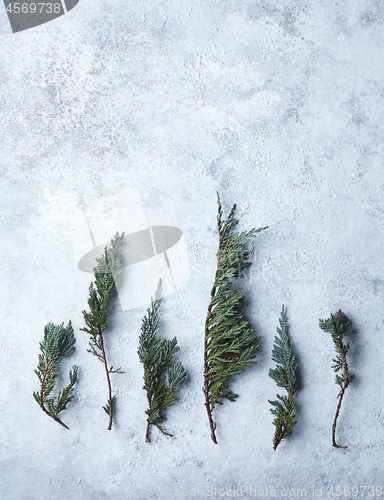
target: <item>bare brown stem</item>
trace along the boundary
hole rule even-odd
[[[147,424],[147,425],[145,437],[145,442],[150,442],[149,433],[151,422],[150,423],[148,419]],[[148,398],[148,402],[149,410],[151,409],[152,401],[152,393]],[[147,368],[149,369],[149,365]]]
[[[101,328],[99,326],[99,330],[100,344],[102,354],[102,358],[105,368],[108,386],[109,396],[109,421],[108,430],[112,430],[113,410],[112,390],[109,373],[106,356]]]
[[[164,431],[164,430],[159,427],[157,428],[165,435],[171,437],[173,437],[173,435]]]
[[[336,448],[347,448],[347,446],[341,446],[337,444],[335,439],[336,425],[337,419],[339,415],[340,410],[343,397],[346,389],[348,385],[348,365],[346,360],[346,356],[344,353],[343,357],[344,375],[344,380],[343,385],[340,392],[338,396],[339,400],[332,428],[332,446]]]
[[[150,425],[151,425],[149,421],[147,421],[147,424],[145,438],[145,442],[150,442],[149,433]]]

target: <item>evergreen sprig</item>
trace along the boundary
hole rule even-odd
[[[105,350],[103,334],[107,328],[109,319],[107,309],[110,299],[110,295],[116,287],[116,281],[121,271],[122,264],[119,249],[124,243],[124,233],[120,234],[117,231],[115,235],[110,241],[111,245],[109,248],[105,246],[103,256],[97,259],[97,265],[94,269],[94,280],[89,287],[89,295],[88,304],[91,312],[82,311],[86,325],[87,326],[81,329],[90,335],[89,347],[88,351],[99,359],[104,365],[106,373],[109,394],[107,403],[103,408],[109,417],[108,431],[112,429],[115,396],[112,396],[112,391],[110,377],[110,373],[124,373],[120,368],[114,369],[112,365],[109,369]]]
[[[296,423],[294,411],[295,403],[294,396],[297,390],[297,366],[294,354],[291,347],[288,332],[288,328],[284,304],[279,321],[280,327],[276,329],[279,336],[274,336],[274,343],[272,353],[272,359],[276,364],[276,369],[269,369],[269,376],[276,382],[277,386],[282,387],[287,391],[287,395],[277,395],[277,400],[271,401],[268,402],[273,406],[270,411],[275,416],[273,423],[275,426],[275,432],[273,440],[273,447],[275,451],[282,440],[290,434],[293,428]]]
[[[144,368],[144,384],[143,389],[146,391],[148,403],[147,416],[147,426],[146,430],[145,441],[149,443],[149,430],[151,425],[155,425],[163,434],[173,437],[172,434],[165,432],[161,425],[165,420],[165,410],[174,404],[177,398],[176,392],[177,388],[186,379],[186,373],[181,362],[174,363],[172,360],[173,356],[180,350],[176,337],[171,340],[164,339],[157,333],[160,325],[159,314],[160,300],[159,296],[161,280],[154,300],[151,300],[151,307],[147,309],[147,313],[142,320],[141,333],[139,337],[139,341],[138,356]]]
[[[74,364],[69,373],[69,384],[58,393],[57,397],[50,396],[55,388],[57,373],[57,367],[61,360],[71,355],[74,351],[75,338],[71,320],[65,328],[63,322],[60,326],[49,322],[44,329],[44,341],[39,343],[41,352],[38,358],[38,368],[34,370],[40,382],[40,392],[33,392],[34,398],[45,413],[65,428],[69,428],[58,418],[58,414],[66,409],[68,404],[73,398],[74,387],[77,380],[78,367]]]
[[[331,315],[327,320],[319,319],[319,325],[321,329],[331,334],[336,352],[336,357],[332,360],[334,364],[332,367],[336,373],[335,382],[341,389],[337,397],[339,399],[335,416],[332,428],[332,446],[336,448],[346,448],[346,446],[341,446],[336,443],[335,436],[337,419],[340,411],[342,400],[346,389],[355,377],[354,375],[349,373],[349,369],[347,361],[347,353],[350,347],[350,341],[348,340],[344,343],[343,339],[347,336],[352,323],[350,319],[340,310]],[[341,375],[337,373],[341,371]]]
[[[217,193],[218,210],[217,223],[219,238],[219,246],[217,254],[217,266],[205,326],[204,361],[204,383],[205,403],[213,442],[217,444],[215,432],[216,426],[212,418],[212,411],[217,403],[222,404],[221,400],[225,398],[233,402],[238,395],[231,391],[228,385],[231,377],[241,372],[254,363],[260,337],[255,337],[254,330],[249,322],[245,319],[239,308],[243,300],[240,289],[232,290],[232,278],[240,277],[242,273],[251,263],[248,259],[252,251],[245,250],[245,245],[258,233],[266,228],[253,229],[249,231],[235,232],[235,228],[239,221],[234,218],[235,206],[234,204],[227,218],[223,220],[223,213],[219,194]]]

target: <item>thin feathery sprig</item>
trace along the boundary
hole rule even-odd
[[[284,388],[288,395],[276,395],[277,399],[269,402],[273,407],[270,411],[275,417],[272,423],[276,426],[273,441],[273,447],[275,451],[282,440],[292,433],[292,429],[297,422],[294,412],[295,404],[294,396],[297,390],[297,365],[295,356],[292,350],[288,333],[288,328],[286,315],[284,305],[283,305],[280,319],[279,320],[280,327],[276,328],[278,335],[274,337],[274,343],[272,353],[272,359],[276,364],[276,369],[269,369],[269,376],[276,382],[277,386]]]
[[[111,293],[116,289],[116,281],[121,271],[122,264],[121,261],[120,248],[124,243],[124,233],[120,234],[117,231],[115,235],[111,240],[111,247],[105,247],[103,255],[97,261],[97,265],[94,269],[94,276],[95,280],[89,285],[89,295],[88,304],[91,312],[82,311],[86,325],[82,330],[86,332],[90,335],[89,347],[88,351],[99,359],[103,364],[105,369],[108,387],[108,399],[107,403],[103,408],[109,417],[108,431],[112,429],[115,396],[112,395],[112,390],[110,376],[111,373],[124,373],[121,368],[114,369],[113,366],[109,367],[108,365],[104,342],[104,333],[107,328],[109,320],[107,309],[110,299]]]
[[[239,277],[246,268],[251,265],[249,258],[251,251],[245,250],[245,245],[258,233],[266,228],[253,229],[249,231],[235,232],[235,228],[238,223],[234,216],[236,205],[232,207],[227,219],[223,219],[223,213],[219,194],[217,193],[218,210],[217,223],[219,238],[219,246],[217,254],[217,266],[205,324],[204,347],[204,384],[205,404],[211,432],[212,441],[217,444],[215,432],[216,426],[212,417],[212,411],[217,404],[222,404],[222,398],[234,401],[237,395],[230,390],[229,385],[230,379],[254,363],[260,337],[256,337],[251,324],[246,320],[240,310],[243,299],[240,289],[232,290],[232,282],[233,278]]]
[[[44,329],[44,339],[40,344],[40,351],[37,369],[34,370],[40,382],[40,388],[39,392],[32,392],[36,401],[45,413],[68,430],[68,426],[61,421],[58,417],[59,413],[67,409],[67,404],[74,398],[74,387],[77,380],[78,367],[74,364],[69,373],[69,384],[58,393],[57,397],[50,396],[55,389],[58,365],[62,359],[66,358],[74,352],[75,337],[71,322],[70,320],[66,328],[63,322],[60,326],[49,322]]]
[[[349,369],[347,361],[347,353],[350,347],[350,342],[349,338],[345,343],[343,340],[348,334],[352,323],[350,319],[340,310],[333,314],[329,318],[325,320],[319,319],[319,325],[321,329],[331,334],[336,352],[336,358],[333,359],[334,364],[332,367],[336,373],[335,384],[340,387],[340,391],[337,397],[339,399],[332,427],[332,446],[336,448],[347,448],[347,446],[341,446],[336,443],[335,432],[336,434],[336,425],[345,391],[346,389],[356,376],[349,373]],[[341,371],[341,375],[337,373]]]
[[[151,300],[151,307],[147,309],[147,313],[142,320],[141,333],[139,339],[138,355],[144,369],[144,384],[143,389],[146,391],[148,403],[147,416],[147,425],[145,437],[146,442],[150,441],[149,434],[150,426],[154,425],[165,435],[172,437],[174,436],[168,433],[163,429],[162,424],[165,420],[165,410],[174,404],[177,398],[176,392],[179,385],[185,381],[186,373],[181,362],[174,363],[172,360],[174,355],[180,350],[176,337],[171,340],[164,339],[157,333],[160,326],[159,312],[160,304],[160,293],[161,279],[154,300]]]

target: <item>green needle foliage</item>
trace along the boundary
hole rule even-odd
[[[336,373],[335,384],[337,384],[341,389],[338,395],[338,404],[332,428],[332,446],[336,448],[346,448],[346,446],[341,446],[337,444],[335,438],[336,424],[345,390],[355,377],[354,375],[350,374],[347,361],[347,353],[350,347],[350,342],[348,339],[344,344],[343,340],[348,334],[349,329],[351,325],[351,320],[340,310],[334,314],[333,314],[326,320],[319,319],[319,325],[321,329],[331,334],[332,340],[333,340],[336,352],[336,358],[333,359],[334,364],[332,367]]]
[[[107,328],[109,319],[107,311],[111,293],[115,290],[116,286],[115,281],[118,277],[121,271],[121,259],[119,251],[120,247],[124,244],[124,233],[120,234],[117,232],[111,240],[111,248],[105,247],[104,252],[101,258],[97,259],[97,265],[94,269],[94,280],[89,287],[89,295],[88,304],[91,312],[82,311],[86,325],[87,326],[81,329],[90,335],[90,339],[88,352],[94,355],[103,363],[105,368],[109,394],[107,404],[103,407],[109,418],[109,423],[108,430],[111,430],[113,418],[115,396],[112,396],[112,391],[110,377],[110,373],[124,373],[120,368],[114,369],[113,366],[109,367],[105,351],[103,334]]]
[[[158,289],[156,293],[155,300],[151,300],[151,308],[147,308],[147,315],[143,317],[139,341],[138,356],[144,368],[144,384],[143,388],[146,392],[148,401],[148,408],[145,413],[148,414],[145,441],[149,443],[149,430],[151,425],[155,425],[163,434],[173,437],[172,435],[164,431],[161,425],[166,419],[164,413],[166,409],[174,404],[177,398],[176,391],[178,386],[185,381],[186,373],[181,362],[173,363],[171,358],[181,349],[177,345],[177,341],[176,337],[171,340],[166,340],[157,334],[160,325],[159,316],[160,299],[159,299],[161,280]]]
[[[296,376],[297,366],[295,356],[291,348],[290,341],[288,335],[288,328],[284,305],[283,305],[280,319],[279,320],[280,327],[276,329],[279,336],[274,336],[274,344],[272,352],[272,360],[277,363],[276,369],[269,369],[269,376],[276,382],[277,386],[282,387],[288,392],[285,396],[277,395],[278,400],[268,401],[273,407],[270,411],[275,416],[273,423],[275,426],[275,432],[273,440],[273,447],[275,451],[281,441],[291,433],[294,426],[297,422],[295,419],[294,409],[295,405],[294,396],[297,390],[297,374]]]
[[[69,428],[58,418],[58,414],[66,409],[67,405],[73,398],[74,387],[77,380],[78,367],[74,364],[69,373],[70,382],[65,388],[60,391],[57,397],[50,396],[55,388],[57,373],[57,368],[60,361],[69,356],[74,352],[75,336],[70,320],[66,328],[63,323],[57,326],[52,323],[47,324],[44,329],[44,340],[40,344],[41,355],[40,353],[37,369],[34,370],[40,382],[40,388],[39,392],[32,392],[36,401],[45,413],[65,428]]]
[[[241,372],[254,363],[260,337],[255,337],[254,331],[251,324],[245,320],[239,309],[243,300],[240,289],[232,290],[232,279],[240,276],[251,263],[248,259],[251,252],[244,249],[245,244],[251,240],[255,235],[266,228],[252,229],[246,232],[235,232],[234,230],[239,221],[234,218],[235,204],[226,219],[224,219],[219,195],[217,192],[218,210],[217,224],[219,237],[219,246],[217,254],[217,266],[205,326],[204,363],[204,383],[205,403],[213,442],[217,444],[215,433],[216,426],[212,418],[212,411],[217,403],[222,404],[221,400],[225,398],[233,402],[237,396],[228,387],[231,377]]]

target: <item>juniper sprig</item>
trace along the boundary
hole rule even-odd
[[[147,416],[147,426],[146,430],[145,441],[149,443],[149,430],[151,425],[155,425],[162,433],[173,438],[173,435],[165,432],[161,425],[166,418],[164,413],[166,409],[174,404],[177,398],[176,391],[178,386],[185,381],[186,373],[181,362],[173,363],[171,358],[181,349],[177,345],[177,341],[176,337],[171,340],[166,340],[157,334],[160,324],[159,315],[160,299],[159,297],[161,280],[154,300],[151,300],[151,308],[147,308],[147,315],[143,317],[139,341],[138,356],[144,368],[144,384],[143,389],[146,391],[148,403]]]
[[[234,218],[236,205],[233,206],[226,220],[223,220],[223,214],[219,194],[217,193],[218,210],[217,223],[219,238],[219,246],[217,254],[217,266],[205,323],[204,354],[204,384],[205,404],[213,442],[217,444],[215,432],[216,426],[212,417],[212,411],[217,403],[222,404],[221,400],[225,398],[233,402],[237,396],[228,387],[230,379],[254,363],[260,337],[256,337],[253,327],[244,317],[239,308],[243,300],[240,289],[232,290],[232,279],[240,276],[251,263],[248,258],[252,251],[246,251],[244,247],[256,234],[267,228],[252,229],[246,232],[235,232],[234,230],[239,221]]]
[[[287,391],[287,395],[282,396],[277,394],[277,400],[268,402],[273,406],[270,411],[275,416],[273,423],[275,426],[275,432],[273,440],[273,447],[275,451],[282,440],[290,434],[293,428],[296,423],[294,411],[295,403],[294,396],[297,390],[297,366],[294,353],[291,348],[290,341],[288,334],[288,328],[284,304],[279,321],[280,327],[276,329],[279,336],[274,336],[274,343],[272,353],[272,359],[276,364],[276,369],[269,369],[269,376],[276,382],[277,386],[282,387]]]
[[[105,247],[102,257],[97,259],[97,265],[94,269],[94,280],[89,287],[89,295],[88,304],[91,312],[82,311],[86,325],[87,326],[81,329],[90,335],[89,347],[88,351],[95,356],[103,363],[105,368],[108,387],[108,399],[107,403],[103,408],[109,417],[108,431],[112,429],[115,396],[112,396],[112,390],[110,378],[110,373],[124,373],[120,368],[114,369],[113,366],[109,367],[106,355],[103,334],[107,328],[109,319],[107,309],[110,299],[111,293],[116,289],[116,281],[121,271],[121,259],[119,251],[120,247],[124,244],[124,232],[120,235],[117,231],[115,235],[111,240],[111,247]]]
[[[336,448],[347,448],[347,446],[341,446],[336,443],[335,436],[337,419],[339,414],[345,390],[355,377],[354,375],[349,373],[349,369],[347,361],[347,353],[350,347],[350,342],[348,339],[344,344],[343,340],[348,334],[349,329],[352,323],[350,319],[340,310],[334,314],[333,314],[326,320],[319,319],[319,325],[321,329],[331,334],[336,352],[336,358],[333,359],[334,364],[332,367],[336,373],[335,382],[341,389],[337,397],[339,399],[335,416],[332,428],[332,446]],[[337,374],[342,370],[341,375]]]
[[[74,364],[69,373],[69,384],[58,393],[57,397],[50,397],[55,388],[57,373],[57,367],[61,360],[71,355],[74,351],[75,338],[71,322],[70,320],[66,328],[63,323],[57,326],[52,323],[48,323],[44,329],[44,340],[40,344],[41,355],[40,353],[37,369],[34,370],[40,382],[40,388],[39,392],[32,392],[36,401],[45,413],[65,428],[69,428],[58,418],[58,414],[66,409],[67,405],[73,398],[74,387],[77,380],[78,367]]]

